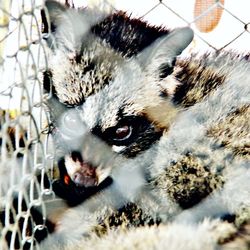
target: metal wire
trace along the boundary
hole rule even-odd
[[[46,46],[42,39],[40,10],[44,7],[44,0],[5,0],[0,2],[0,130],[0,211],[1,215],[0,232],[0,249],[39,249],[39,244],[36,243],[35,236],[36,232],[46,229],[45,223],[46,211],[44,203],[45,199],[53,199],[53,191],[46,181],[46,175],[53,179],[54,151],[54,144],[48,129],[49,123],[45,110],[44,105],[49,96],[44,94],[42,84],[42,73],[46,68]],[[219,1],[214,1],[214,4],[191,20],[183,16],[178,8],[174,8],[171,1],[165,0],[159,1],[155,0],[150,8],[141,15],[146,20],[149,15],[156,14],[160,11],[171,13],[186,24],[195,27],[195,23],[211,13],[215,8],[219,8],[242,27],[237,32],[234,37],[219,47],[208,40],[206,35],[195,29],[196,39],[201,39],[206,45],[208,49],[216,50],[227,49],[245,35],[245,39],[250,39],[249,28],[249,19],[247,23],[241,16],[234,13]],[[31,215],[33,208],[39,209],[42,217],[41,221],[34,221]],[[73,5],[74,1],[66,1],[68,5]],[[194,1],[184,1],[188,3],[194,5]],[[10,242],[10,247],[6,245],[6,239]]]
[[[46,67],[45,45],[42,40],[40,11],[43,7],[43,1],[27,0],[18,1],[12,0],[4,1],[0,4],[1,21],[0,26],[0,43],[1,49],[0,53],[1,71],[0,99],[1,117],[1,144],[0,167],[0,181],[1,185],[0,194],[0,204],[2,223],[0,249],[38,249],[39,247],[35,240],[36,231],[44,227],[44,221],[35,222],[31,215],[34,208],[39,209],[42,218],[46,218],[46,212],[44,204],[45,195],[51,196],[52,191],[48,184],[45,185],[45,173],[51,166],[52,155],[48,148],[48,136],[45,132],[48,121],[44,111],[44,98],[41,79],[41,75]],[[9,243],[9,248],[6,243],[7,239]]]

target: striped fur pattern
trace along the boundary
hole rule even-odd
[[[178,57],[191,41],[193,34],[189,28],[178,29],[170,31],[157,27],[151,27],[140,20],[130,19],[122,12],[110,13],[93,24],[87,9],[83,10],[70,10],[52,1],[47,1],[46,5],[51,19],[52,34],[48,42],[51,48],[48,70],[45,74],[45,90],[52,89],[54,97],[48,104],[56,140],[63,140],[67,147],[60,147],[62,158],[59,165],[61,175],[55,187],[56,194],[65,199],[77,193],[78,201],[69,203],[69,208],[59,216],[49,215],[49,219],[57,225],[54,233],[44,240],[41,245],[42,249],[111,249],[119,244],[119,249],[167,249],[222,249],[248,249],[250,242],[249,238],[250,172],[249,166],[250,124],[250,65],[246,57],[230,52],[211,53],[202,56],[191,55],[187,58]],[[74,24],[86,19],[84,15],[88,16],[91,20],[85,24],[84,31],[77,33]],[[103,188],[98,189],[107,176],[113,180]],[[73,38],[69,40],[61,30],[72,31]],[[98,142],[88,146],[86,134]],[[73,22],[71,18],[73,12],[77,13]],[[97,190],[91,190],[96,184]]]

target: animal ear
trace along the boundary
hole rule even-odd
[[[51,0],[47,0],[45,3],[45,10],[44,10],[48,28],[47,31],[47,42],[49,47],[53,50],[58,48],[61,50],[65,50],[69,53],[76,54],[80,52],[82,48],[84,37],[86,38],[86,36],[90,29],[90,23],[93,18],[87,11],[83,12],[72,8],[69,8],[55,1]]]
[[[190,44],[193,39],[193,31],[188,27],[183,28],[179,28],[174,30],[169,34],[159,38],[151,45],[144,50],[138,55],[138,59],[143,68],[148,70],[152,72],[159,72],[160,78],[164,78],[171,73],[171,69],[173,69],[175,62],[176,57],[181,54],[184,49]]]
[[[44,33],[44,38],[48,44],[50,49],[55,49],[56,45],[55,35],[59,26],[62,25],[63,21],[65,18],[66,13],[67,9],[66,6],[63,5],[58,2],[50,0],[46,1],[45,2],[45,8],[41,11],[42,25],[43,25],[42,30],[43,35]]]
[[[59,47],[64,49],[68,52],[78,53],[81,49],[84,42],[88,40],[90,32],[91,27],[96,24],[101,20],[105,18],[109,13],[102,12],[92,8],[79,10],[67,7],[55,1],[51,0],[47,0],[45,3],[45,7],[42,13],[43,28],[43,32],[48,34],[44,36],[50,48],[54,50]]]
[[[54,31],[55,31],[55,28],[61,24],[62,21],[63,23],[63,16],[66,12],[68,8],[65,8],[67,7],[63,5],[58,2],[49,0],[45,2],[45,6],[48,13],[48,19],[47,21],[49,22],[51,30]]]

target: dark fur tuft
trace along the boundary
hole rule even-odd
[[[92,32],[106,42],[113,48],[125,56],[130,57],[136,54],[141,51],[148,46],[154,41],[158,38],[169,33],[169,30],[162,27],[151,26],[141,19],[132,18],[124,12],[119,11],[111,15],[101,22],[93,27],[92,28]]]

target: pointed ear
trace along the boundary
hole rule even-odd
[[[193,31],[188,27],[183,28],[179,28],[174,30],[169,34],[156,40],[155,42],[144,50],[138,55],[138,59],[143,68],[156,72],[159,72],[161,78],[166,77],[169,69],[173,68],[175,61],[176,57],[181,54],[184,49],[190,44],[193,39]]]
[[[45,0],[45,4],[46,10],[44,11],[48,13],[45,13],[46,23],[47,24],[43,24],[48,26],[44,27],[45,28],[47,32],[50,28],[52,30],[50,31],[55,31],[56,27],[58,27],[61,23],[63,20],[63,16],[66,12],[67,10],[66,6],[63,5],[58,2],[50,0],[46,1]]]
[[[89,9],[76,10],[78,9],[69,8],[55,1],[51,0],[47,0],[45,3],[45,7],[42,13],[42,18],[44,27],[43,32],[48,34],[45,37],[50,48],[53,50],[59,47],[65,49],[69,52],[78,53],[81,49],[84,41],[88,39],[90,32],[91,27],[99,22],[99,21],[104,19],[109,13],[105,13],[97,10],[88,8]]]
[[[50,48],[54,49],[55,44],[53,44],[53,38],[52,33],[55,33],[57,29],[63,22],[63,18],[67,10],[66,6],[63,5],[58,2],[51,0],[46,0],[44,6],[46,7],[41,11],[42,25],[42,33],[44,34],[44,38],[47,42]]]

